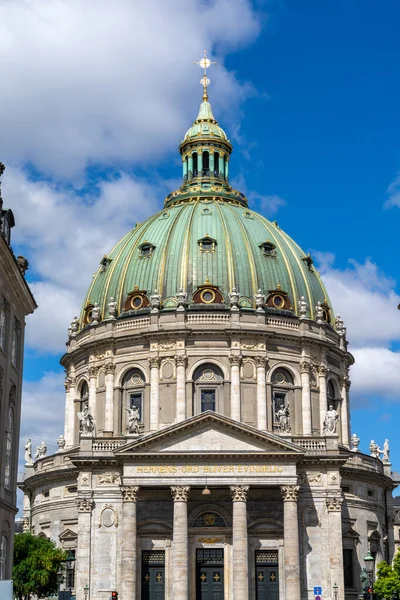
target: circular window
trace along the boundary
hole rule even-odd
[[[215,299],[215,293],[211,290],[203,290],[201,294],[201,300],[205,303],[212,303]]]
[[[328,311],[324,308],[323,309],[323,317],[324,321],[329,322],[329,315]]]
[[[203,378],[209,380],[214,379],[214,372],[210,369],[205,369],[203,372]]]
[[[142,306],[143,302],[143,298],[140,296],[133,296],[131,300],[131,307],[134,309],[138,309]]]
[[[90,323],[92,319],[92,310],[89,310],[86,314],[86,320],[85,318],[86,323]]]
[[[284,383],[286,381],[283,373],[279,372],[277,372],[275,377],[275,381],[279,383]]]
[[[280,308],[279,309],[284,307],[285,302],[283,297],[279,295],[275,295],[273,298],[273,304],[276,308]]]
[[[208,513],[204,515],[204,521],[206,525],[211,526],[215,524],[216,519],[214,515],[210,513]]]

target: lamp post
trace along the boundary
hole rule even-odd
[[[334,600],[338,600],[338,585],[335,583],[333,586]]]
[[[72,587],[72,574],[74,567],[75,557],[70,550],[65,560],[67,573],[68,577],[67,579],[69,586],[69,595],[71,599]]]
[[[89,599],[89,586],[87,583],[84,587],[84,599],[87,600]]]
[[[60,596],[60,591],[61,583],[63,582],[64,574],[60,567],[56,575],[57,576],[58,590],[58,599]]]
[[[370,547],[368,549],[367,555],[368,556],[364,557],[364,561],[369,579],[369,599],[372,600],[373,598],[373,590],[374,568],[375,557],[371,554]]]

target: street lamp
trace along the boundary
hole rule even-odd
[[[69,594],[71,598],[72,586],[72,574],[74,567],[75,557],[70,550],[65,560],[67,573],[68,577],[67,579],[69,586]]]
[[[367,555],[368,556],[364,557],[364,562],[366,566],[366,570],[369,578],[369,596],[370,600],[372,600],[373,596],[373,587],[374,567],[375,557],[371,554],[370,547],[368,549]]]
[[[60,595],[60,589],[62,581],[63,583],[64,574],[60,567],[56,575],[57,576],[58,590],[58,599]]]
[[[89,585],[87,583],[84,587],[84,599],[87,600],[88,600],[89,589]]]
[[[338,585],[335,583],[333,586],[334,600],[338,600]]]

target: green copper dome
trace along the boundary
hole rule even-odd
[[[161,310],[176,309],[175,295],[181,288],[187,295],[189,310],[194,304],[200,309],[198,288],[207,284],[218,291],[217,295],[219,307],[230,307],[229,295],[235,287],[240,296],[239,307],[248,310],[255,310],[255,296],[260,292],[266,296],[265,308],[298,315],[298,302],[303,297],[308,305],[310,318],[315,318],[315,306],[319,301],[325,309],[325,319],[333,324],[333,317],[326,291],[310,257],[278,226],[247,207],[247,197],[229,185],[228,167],[232,147],[214,118],[208,99],[205,94],[198,117],[180,145],[183,167],[183,181],[181,187],[167,196],[164,203],[164,209],[133,229],[104,257],[88,291],[81,316],[82,325],[90,321],[88,314],[94,304],[99,304],[100,320],[107,318],[108,305],[113,297],[119,316],[130,313],[137,308],[128,302],[133,293],[140,293],[147,301],[137,305],[138,310],[148,307],[151,296],[156,293],[161,296]],[[281,297],[276,304],[274,294]]]

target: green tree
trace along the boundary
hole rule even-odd
[[[377,567],[377,577],[374,586],[374,591],[382,598],[389,600],[391,599],[393,594],[400,591],[400,550],[394,558],[392,566],[385,561],[380,562]]]
[[[35,536],[28,532],[24,532],[15,536],[14,547],[13,568],[12,573],[15,596],[20,600],[29,600],[33,595],[39,598],[56,593],[58,585],[57,578],[57,573],[61,564],[66,558],[66,553],[62,550],[56,547],[55,543],[47,538]]]

